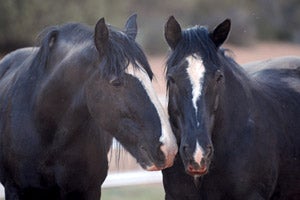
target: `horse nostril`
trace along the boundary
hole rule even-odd
[[[206,157],[209,158],[212,156],[213,152],[213,148],[210,144],[209,146],[208,144],[207,149]]]
[[[182,146],[182,151],[184,155],[188,155],[189,148],[190,147],[186,144]]]

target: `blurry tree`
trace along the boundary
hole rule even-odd
[[[72,21],[81,22],[93,25],[101,17],[105,17],[106,21],[118,27],[122,27],[126,19],[131,13],[136,12],[138,16],[139,31],[138,40],[149,53],[158,53],[165,52],[167,46],[163,37],[163,32],[164,24],[170,15],[174,15],[182,25],[183,28],[198,24],[203,25],[207,25],[211,29],[222,21],[227,18],[231,18],[232,22],[232,29],[229,42],[245,45],[250,44],[257,39],[270,40],[283,40],[295,42],[300,42],[300,0],[256,0],[252,1],[246,0],[174,0],[170,1],[164,0],[84,0],[53,0],[49,1],[35,0],[0,0],[0,51],[7,51],[22,46],[34,44],[35,39],[39,32],[47,26],[60,24]]]
[[[0,0],[0,51],[7,51],[22,46],[34,44],[35,39],[40,31],[47,26],[56,25],[72,21],[88,23],[93,25],[100,17],[109,16],[116,12],[114,19],[119,19],[125,14],[117,10],[120,5],[122,9],[122,3],[115,3],[114,0],[87,0],[83,1],[79,0],[53,0],[49,1],[33,0]]]

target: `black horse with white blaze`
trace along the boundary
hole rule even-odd
[[[93,30],[85,25],[74,23],[61,26],[47,28],[42,34],[42,38],[40,47],[19,49],[3,58],[0,63],[0,179],[5,188],[6,199],[12,200],[39,199],[78,199],[99,200],[101,195],[101,186],[107,175],[108,165],[107,154],[114,136],[134,157],[142,167],[148,170],[158,170],[171,166],[177,150],[176,141],[169,124],[167,115],[162,108],[151,84],[152,72],[144,53],[135,41],[137,30],[135,14],[128,19],[124,32],[111,26],[106,25],[104,19],[100,19]]]
[[[166,193],[166,199],[171,200],[195,200],[206,199],[210,200],[229,199],[243,200],[248,199],[254,200],[263,199],[300,199],[300,57],[282,58],[249,64],[245,70],[241,67],[231,58],[226,55],[226,51],[220,48],[230,32],[230,20],[226,20],[210,32],[205,27],[196,26],[183,31],[174,17],[170,17],[165,27],[165,34],[166,40],[172,50],[167,62],[167,76],[169,100],[168,108],[171,124],[180,146],[180,154],[176,158],[173,167],[163,170],[164,185]]]

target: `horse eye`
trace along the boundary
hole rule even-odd
[[[167,78],[168,81],[173,84],[175,83],[175,79],[170,75],[168,75]]]
[[[215,77],[216,82],[220,82],[223,78],[223,73],[219,70],[217,70],[215,74],[216,79]]]
[[[122,85],[123,85],[123,81],[122,78],[116,77],[115,76],[111,78],[109,82],[111,85],[118,87]]]
[[[223,76],[224,75],[219,75],[217,78],[217,82],[220,82],[222,80]]]
[[[140,150],[144,152],[148,151],[147,150],[145,146],[143,145],[139,145]]]

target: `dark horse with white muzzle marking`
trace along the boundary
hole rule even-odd
[[[220,48],[227,37],[230,30],[230,20],[226,20],[210,32],[205,27],[196,26],[183,31],[174,17],[170,17],[165,27],[165,37],[172,51],[167,62],[167,75],[169,99],[168,109],[172,127],[180,145],[180,155],[177,156],[173,167],[163,170],[164,185],[167,200],[210,200],[233,199],[237,200],[282,199],[300,199],[300,57],[281,58],[249,64],[246,69],[241,68],[234,60],[226,55],[226,51]]]
[[[108,166],[107,153],[111,146],[112,136],[116,138],[137,160],[142,167],[148,170],[159,170],[171,166],[178,149],[168,121],[167,115],[162,108],[151,84],[152,72],[144,53],[135,41],[137,31],[135,14],[128,19],[124,32],[106,24],[103,18],[98,21],[94,30],[84,25],[75,23],[46,29],[42,34],[43,38],[39,47],[21,49],[9,54],[0,61],[0,179],[5,188],[6,199],[10,200],[57,199],[76,199],[99,200],[101,195],[101,186],[107,175]]]

